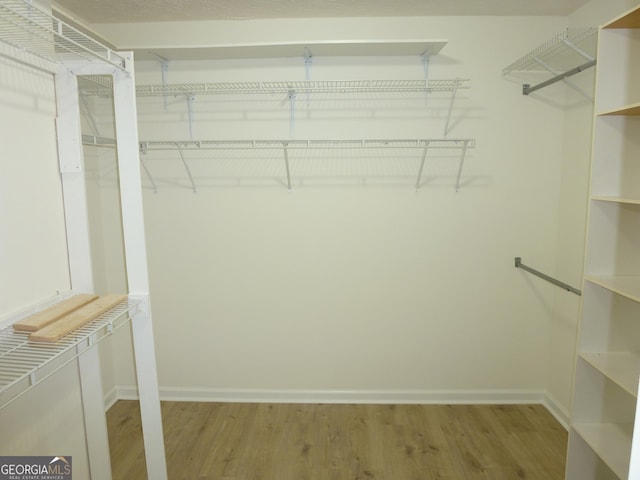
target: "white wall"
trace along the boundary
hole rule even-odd
[[[70,287],[61,188],[56,148],[54,87],[52,76],[0,56],[0,137],[3,151],[0,166],[0,273],[0,320],[54,297],[58,292],[67,292]],[[74,473],[80,478],[89,478],[78,379],[77,365],[71,364],[55,375],[27,393],[14,403],[0,410],[0,455],[69,455],[73,457]]]
[[[2,57],[0,65],[0,72],[2,112],[0,116],[0,130],[2,136],[3,160],[0,165],[0,223],[4,232],[0,239],[0,284],[3,294],[0,298],[0,317],[23,310],[35,303],[54,296],[58,293],[69,289],[69,281],[61,190],[56,153],[54,92],[52,78],[49,74],[38,72]]]
[[[193,194],[175,153],[171,160],[145,157],[160,189],[156,195],[147,187],[145,201],[152,293],[160,382],[165,391],[197,396],[272,394],[279,398],[309,390],[320,396],[337,392],[430,399],[533,399],[547,391],[554,287],[538,283],[512,266],[515,255],[534,260],[538,267],[553,272],[557,256],[564,124],[564,91],[549,94],[553,102],[537,102],[522,96],[520,84],[501,77],[502,68],[565,26],[567,18],[455,18],[353,19],[303,21],[222,22],[183,29],[172,26],[95,26],[118,45],[142,46],[132,32],[143,33],[149,44],[188,42],[186,31],[207,30],[211,44],[303,38],[310,40],[332,38],[448,38],[449,44],[430,65],[431,78],[470,77],[472,89],[461,94],[451,135],[475,137],[479,146],[468,156],[459,193],[452,188],[457,166],[444,158],[427,165],[426,182],[417,194],[411,186],[420,156],[395,163],[372,159],[365,187],[344,168],[345,160],[310,159],[306,177],[295,179],[294,193],[285,191],[282,161],[278,156],[262,161],[244,158],[213,167],[188,156],[200,190]],[[338,100],[314,103],[308,116],[300,99],[298,105],[295,138],[413,137],[441,135],[443,100],[435,100],[436,113],[425,113],[423,99],[409,103]],[[196,98],[194,138],[285,138],[290,134],[286,101],[218,103],[208,97]],[[302,59],[170,63],[170,82],[305,79]],[[417,58],[373,59],[314,58],[312,78],[422,78],[422,67]],[[140,139],[189,138],[185,101],[171,98],[166,113],[159,99],[139,101]],[[160,83],[159,64],[137,62],[138,83]],[[120,386],[134,384],[125,360],[115,374]],[[128,344],[114,356],[121,363],[130,349]]]

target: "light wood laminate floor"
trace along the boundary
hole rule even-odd
[[[562,480],[564,473],[567,431],[541,405],[514,405],[502,406],[480,405],[355,405],[333,404],[266,404],[162,402],[162,410],[169,479],[262,480],[423,480],[437,479],[458,480],[480,479],[487,480],[517,479]],[[118,401],[107,414],[114,480],[146,480],[138,401]]]

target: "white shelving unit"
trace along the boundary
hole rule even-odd
[[[187,106],[186,111],[191,139],[145,140],[140,143],[140,150],[144,155],[141,165],[149,180],[154,192],[158,191],[153,170],[154,152],[171,150],[176,152],[174,159],[182,163],[191,189],[197,193],[199,179],[192,174],[189,164],[188,152],[259,150],[281,150],[287,189],[292,190],[292,172],[289,163],[289,152],[297,150],[336,149],[383,149],[392,156],[391,149],[418,149],[415,187],[419,188],[428,151],[434,149],[455,149],[459,151],[455,181],[456,192],[460,187],[460,179],[468,149],[475,148],[475,140],[471,138],[448,139],[456,96],[459,90],[470,89],[469,80],[461,78],[445,79],[417,79],[375,80],[371,79],[351,80],[317,80],[187,83],[144,85],[136,86],[136,98],[159,97],[166,97],[184,97]],[[303,95],[308,99],[330,100],[367,93],[383,99],[403,98],[407,94],[413,94],[423,102],[426,95],[441,94],[448,103],[443,121],[443,136],[438,138],[366,139],[294,139],[296,99]],[[239,45],[176,49],[148,52],[136,52],[136,58],[159,60],[163,65],[163,81],[171,59],[195,59],[299,57],[305,59],[308,79],[312,55],[337,56],[415,56],[421,58],[425,66],[425,78],[428,73],[429,58],[438,53],[447,44],[446,40],[374,41],[345,41],[330,42]],[[289,104],[290,128],[290,139],[253,140],[249,139],[218,140],[210,139],[195,140],[192,135],[194,123],[192,105],[196,97],[203,96],[246,96],[261,98],[279,96]],[[110,96],[111,89],[107,78],[88,78],[89,84],[82,87],[82,94],[88,96]],[[84,145],[106,147],[116,145],[113,141],[93,135],[84,135]]]
[[[599,46],[589,220],[581,319],[579,332],[566,479],[571,480],[612,479],[640,479],[640,431],[638,409],[638,381],[640,371],[640,142],[640,6],[601,27],[599,34]]]
[[[542,73],[547,78],[533,86],[529,83],[523,84],[523,94],[527,95],[547,86],[594,66],[596,62],[597,36],[598,29],[593,27],[585,28],[569,28],[556,33],[552,38],[503,69],[503,75],[508,75],[514,73],[524,73],[533,78]]]
[[[84,75],[106,75],[112,79],[123,231],[129,302],[125,310],[130,312],[148,477],[153,479],[166,480],[167,476],[153,337],[142,202],[133,63],[131,53],[114,51],[24,0],[0,0],[0,54],[39,70],[51,73],[55,84],[57,114],[56,121],[59,165],[63,188],[63,199],[72,292],[94,292],[89,237],[88,208],[81,134],[78,77]],[[7,403],[37,384],[42,373],[52,373],[64,363],[77,358],[90,474],[91,479],[111,479],[111,470],[98,349],[89,347],[123,319],[116,308],[75,335],[40,354],[41,346],[22,342],[6,330],[1,333],[0,348],[10,350],[0,356],[0,377],[4,380],[0,401]]]
[[[416,161],[416,189],[420,188],[420,183],[428,151],[435,149],[455,149],[459,151],[455,189],[459,189],[461,176],[468,149],[475,148],[475,140],[471,138],[447,138],[457,91],[470,88],[468,79],[456,79],[420,80],[356,80],[292,81],[213,83],[198,83],[143,85],[136,87],[137,98],[148,97],[184,96],[189,103],[198,95],[284,95],[290,105],[291,135],[293,131],[295,102],[298,94],[313,95],[328,95],[332,98],[338,96],[364,94],[384,95],[395,94],[431,94],[437,92],[449,95],[447,112],[444,122],[443,136],[439,138],[385,139],[284,139],[254,140],[248,139],[226,140],[157,140],[140,142],[140,150],[146,156],[155,151],[173,150],[179,153],[174,157],[182,161],[193,192],[197,191],[196,181],[192,176],[185,153],[199,151],[282,150],[284,165],[283,173],[286,177],[287,189],[292,190],[291,171],[289,163],[289,152],[297,150],[336,149],[384,149],[389,153],[394,149],[417,149],[421,152]],[[97,83],[83,90],[86,95],[104,95],[109,89]],[[152,172],[148,165],[152,162],[152,155],[148,155],[149,162],[143,162],[142,166],[156,192],[157,188]],[[105,145],[110,142],[94,137],[86,137],[86,145]],[[189,129],[192,130],[191,108],[187,108]]]

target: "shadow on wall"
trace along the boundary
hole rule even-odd
[[[473,164],[475,157],[471,148],[427,149],[425,156],[425,148],[394,148],[294,149],[285,151],[284,147],[261,150],[249,149],[181,150],[177,148],[140,153],[143,187],[156,193],[165,188],[182,189],[196,192],[201,189],[271,187],[289,189],[304,187],[406,187],[420,190],[425,188],[447,189],[484,188],[490,185],[490,177],[476,174]],[[91,169],[87,172],[104,186],[114,186],[117,181],[115,155],[111,149],[98,158],[99,167]],[[99,148],[87,146],[87,151]]]

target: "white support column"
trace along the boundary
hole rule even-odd
[[[144,224],[137,124],[135,85],[133,72],[115,71],[114,76],[114,104],[120,189],[127,276],[130,296],[142,300],[141,312],[132,321],[133,338],[147,470],[149,479],[158,480],[167,480],[167,474],[157,375],[154,340],[149,297],[149,287]],[[129,64],[132,60],[132,53],[128,53]]]
[[[58,140],[58,153],[62,180],[71,285],[74,292],[94,292],[90,244],[87,200],[80,123],[80,110],[77,77],[62,65],[55,76],[57,111],[56,123]],[[92,480],[108,480],[112,478],[106,418],[104,408],[104,398],[101,380],[99,352],[97,348],[91,348],[78,357],[78,361],[89,469]]]

